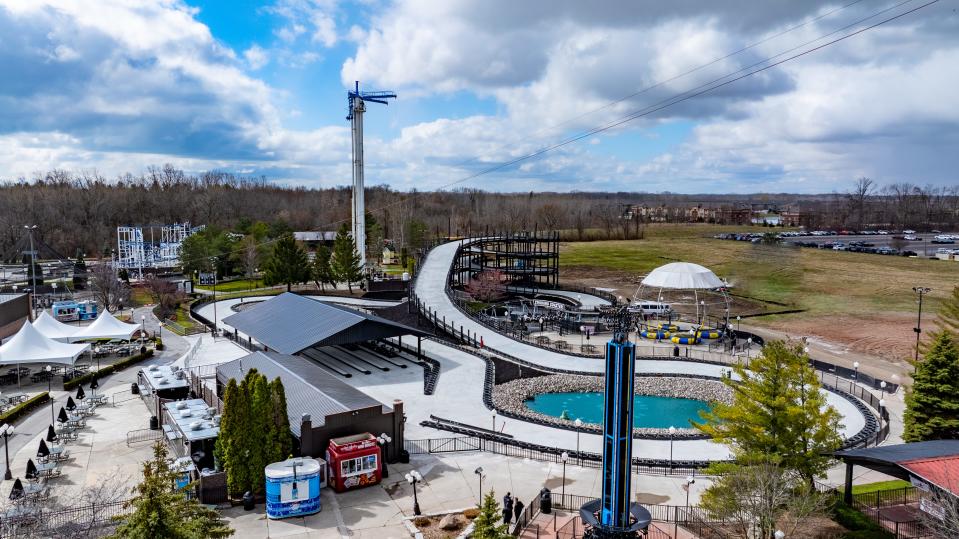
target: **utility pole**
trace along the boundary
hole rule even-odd
[[[36,268],[37,270],[36,261],[36,253],[33,240],[32,233],[34,229],[38,228],[38,225],[24,225],[24,228],[27,229],[30,243],[31,263],[30,272],[32,289],[31,316],[36,317],[35,313],[37,301]]]
[[[388,104],[387,99],[398,97],[393,91],[360,92],[356,80],[354,89],[348,91],[348,97],[349,111],[346,119],[351,121],[352,131],[353,183],[351,215],[352,219],[352,235],[355,247],[360,257],[360,266],[366,270],[365,194],[364,178],[363,121],[366,101],[384,104]]]
[[[917,326],[913,329],[916,334],[915,357],[915,361],[918,362],[921,331],[921,319],[923,295],[930,292],[932,288],[924,287],[913,287],[914,292],[918,293],[919,301],[918,307]]]

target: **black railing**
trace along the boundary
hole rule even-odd
[[[124,514],[129,510],[125,507],[126,500],[108,502],[56,509],[38,507],[31,511],[24,511],[21,515],[2,519],[0,523],[0,538],[11,539],[42,537],[77,537],[98,536],[104,527],[115,525],[115,517]]]

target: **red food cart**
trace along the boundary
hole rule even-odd
[[[381,451],[375,437],[367,432],[355,435],[330,439],[326,453],[326,459],[329,469],[328,479],[330,484],[336,492],[343,492],[347,490],[378,484],[381,480],[381,472],[380,465]]]

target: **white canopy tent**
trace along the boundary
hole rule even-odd
[[[42,335],[32,324],[24,323],[19,332],[7,342],[0,346],[0,364],[16,364],[18,368],[18,387],[20,377],[19,366],[23,364],[56,364],[73,365],[78,357],[91,347],[87,344],[69,344],[50,339]]]
[[[140,329],[139,325],[122,322],[108,312],[103,312],[94,322],[87,326],[82,328],[71,337],[71,341],[114,339],[130,340],[134,334]]]
[[[63,342],[70,342],[71,338],[83,328],[62,323],[57,320],[46,311],[42,311],[38,318],[32,324],[42,335],[48,338]]]
[[[709,269],[700,265],[686,262],[675,262],[658,267],[648,274],[642,281],[642,285],[653,288],[672,289],[715,289],[724,287],[727,285]]]

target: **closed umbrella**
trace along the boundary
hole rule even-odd
[[[99,387],[98,381],[95,377],[90,386],[91,391],[95,396],[96,392],[95,390]]]
[[[57,418],[59,422],[64,423],[68,421],[69,419],[66,412],[62,406],[61,408]]]
[[[50,452],[45,440],[41,439],[40,442],[37,453],[37,458],[45,458],[49,456]]]
[[[82,400],[86,399],[84,391],[81,384],[81,386],[78,386],[76,397],[77,400]]]
[[[16,500],[23,497],[24,493],[24,489],[20,478],[17,478],[14,483],[11,491],[9,497],[10,500]]]
[[[68,397],[68,399],[65,408],[69,411],[74,411],[76,408],[76,404],[72,397]]]
[[[26,472],[25,477],[28,479],[35,479],[37,476],[37,469],[32,459],[29,459],[26,468]]]
[[[46,441],[53,443],[55,443],[57,439],[56,431],[55,430],[53,425],[52,424],[48,426],[47,436],[46,437]]]

